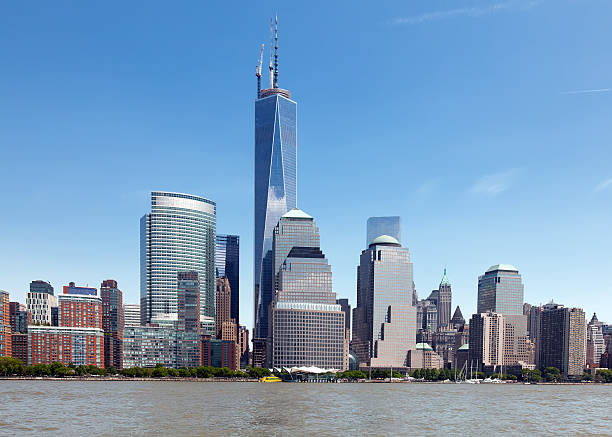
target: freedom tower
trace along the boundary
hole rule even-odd
[[[266,339],[268,335],[268,322],[269,308],[274,292],[273,255],[272,251],[273,231],[281,216],[297,206],[297,103],[292,100],[289,91],[278,87],[278,29],[276,21],[273,35],[274,51],[270,50],[269,76],[270,82],[268,89],[261,89],[261,80],[263,49],[262,43],[258,67],[256,67],[257,87],[257,98],[255,102],[255,173],[254,208],[254,301],[255,309],[253,346],[254,360],[261,366],[266,358]]]

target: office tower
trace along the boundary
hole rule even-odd
[[[104,369],[104,332],[102,328],[102,298],[86,293],[80,294],[63,294],[58,296],[59,310],[59,326],[28,326],[28,365],[49,364],[56,361],[67,365],[71,363],[75,365],[93,365]]]
[[[241,325],[239,327],[239,339],[238,343],[240,351],[240,368],[246,368],[249,364],[249,330],[245,326]]]
[[[479,371],[482,371],[484,366],[489,366],[495,368],[503,364],[504,328],[504,318],[502,314],[490,312],[473,315],[470,322],[469,341],[469,366],[475,368]]]
[[[273,255],[271,254],[274,229],[282,215],[297,206],[297,103],[292,99],[289,91],[278,87],[278,54],[275,36],[274,59],[274,67],[270,69],[270,87],[260,91],[261,73],[259,66],[256,73],[258,82],[257,97],[255,104],[255,155],[254,228],[254,301],[255,305],[254,357],[262,357],[268,354],[265,349],[267,343],[269,306],[272,300],[274,289],[273,279],[269,275],[273,273],[270,268],[264,268],[264,262],[269,267]]]
[[[527,320],[527,329],[529,337],[531,341],[535,342],[539,331],[539,327],[540,315],[542,311],[542,306],[533,306],[528,304],[524,304],[530,306],[525,308]]]
[[[9,302],[10,318],[10,323],[11,329],[13,333],[26,333],[29,321],[29,317],[26,305],[22,304],[18,302]]]
[[[477,313],[484,313],[490,311],[506,315],[523,315],[523,286],[520,275],[514,266],[507,264],[498,264],[490,267],[483,275],[478,278],[478,298]]]
[[[188,272],[177,272],[177,297],[178,315],[179,329],[188,332],[200,333],[200,287],[198,273],[193,270]]]
[[[112,366],[119,370],[123,369],[123,310],[122,291],[118,288],[117,281],[113,280],[105,280],[101,283],[100,292],[100,296],[102,300],[102,327],[105,335],[104,352],[105,368]]]
[[[383,216],[381,217],[372,217],[368,218],[367,222],[366,245],[367,246],[377,237],[383,235],[387,235],[392,237],[401,242],[401,217],[397,216]]]
[[[451,285],[448,279],[445,267],[443,277],[439,285],[438,294],[438,300],[436,305],[437,309],[437,329],[446,329],[451,328],[450,323],[451,313],[451,306],[452,296]]]
[[[557,367],[566,378],[578,378],[582,376],[585,362],[586,338],[586,327],[584,311],[579,308],[566,308],[562,305],[551,303],[543,307],[540,317],[540,328],[537,339],[537,367],[541,369],[548,367]]]
[[[141,319],[140,310],[140,304],[124,304],[123,309],[123,327],[129,327],[140,326]]]
[[[451,320],[451,326],[455,329],[459,330],[461,328],[465,325],[465,321],[464,317],[463,317],[460,309],[459,306],[457,306]]]
[[[336,304],[340,305],[341,309],[343,312],[345,316],[345,330],[348,330],[349,334],[350,332],[350,327],[351,307],[349,303],[349,300],[345,298],[341,299],[336,299]]]
[[[278,367],[311,366],[329,369],[345,369],[348,365],[348,349],[344,347],[346,342],[345,317],[340,305],[336,304],[336,293],[332,291],[332,276],[331,267],[320,248],[319,230],[311,216],[298,209],[293,209],[281,217],[274,230],[273,239],[274,267],[276,290],[272,305],[270,341],[271,349],[271,366]]]
[[[597,366],[601,360],[601,356],[605,351],[605,345],[603,333],[602,324],[597,318],[596,314],[594,313],[592,318],[587,327],[587,339],[586,362],[590,367]]]
[[[216,277],[225,277],[228,279],[231,291],[231,306],[230,317],[238,323],[239,319],[239,270],[240,240],[238,235],[217,235],[216,242],[216,255],[215,259],[216,271]]]
[[[202,197],[186,194],[156,191],[151,193],[151,212],[144,215],[141,219],[141,294],[141,323],[146,324],[159,314],[177,314],[177,271],[197,271],[200,283],[200,308],[201,316],[214,317],[215,269],[216,203]]]
[[[53,287],[48,282],[37,280],[30,283],[30,290],[26,296],[26,304],[27,310],[30,315],[30,324],[46,325],[48,326],[53,325],[52,308],[58,308],[57,298],[53,293]]]
[[[97,289],[89,287],[77,287],[74,282],[70,282],[68,286],[63,286],[63,294],[85,295],[96,296],[97,294]]]
[[[397,368],[405,366],[408,350],[416,350],[416,310],[412,303],[413,287],[413,267],[408,249],[401,246],[398,240],[390,236],[384,235],[374,239],[366,250],[362,252],[357,273],[357,306],[353,312],[353,342],[352,347],[357,356],[361,366],[370,367]]]
[[[0,357],[8,357],[12,356],[12,349],[11,345],[12,339],[12,334],[10,320],[10,308],[9,293],[0,289]]]
[[[216,279],[216,309],[215,332],[215,336],[217,339],[237,341],[237,330],[236,321],[231,318],[231,297],[232,293],[228,278],[224,277]]]
[[[422,329],[420,330],[435,331],[437,328],[438,323],[437,320],[438,314],[438,310],[436,305],[434,301],[427,299],[417,301],[416,312],[417,330]]]

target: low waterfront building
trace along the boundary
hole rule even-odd
[[[202,342],[202,356],[201,365],[205,366],[220,367],[226,367],[232,370],[236,370],[240,368],[237,358],[237,344],[233,341],[214,339],[203,337]]]
[[[176,367],[176,347],[177,337],[175,329],[157,326],[136,326],[124,327],[123,334],[123,364],[124,368],[138,367],[155,367],[156,364],[161,364],[167,367]]]
[[[410,370],[421,369],[440,369],[444,367],[444,361],[433,349],[428,343],[416,343],[416,350],[409,350],[407,357],[407,366]]]
[[[39,326],[29,325],[28,330],[28,365],[43,364],[50,364],[57,361],[67,365],[71,363],[75,365],[92,365],[97,367],[104,368],[104,332],[101,328]]]
[[[27,365],[28,361],[28,333],[13,333],[11,336],[12,341],[11,342],[12,356],[19,359],[23,364]]]

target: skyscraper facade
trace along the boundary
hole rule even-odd
[[[254,206],[254,287],[255,321],[254,348],[266,344],[262,340],[267,337],[268,323],[268,311],[273,295],[273,280],[268,275],[272,273],[269,268],[264,268],[264,263],[269,264],[273,255],[271,254],[274,229],[282,215],[297,206],[297,103],[292,99],[289,91],[278,87],[277,48],[275,43],[274,60],[274,68],[270,60],[270,88],[258,91],[255,103],[255,175]],[[261,76],[258,69],[258,85]],[[254,350],[255,355],[260,356],[259,352]]]
[[[524,289],[521,276],[515,266],[507,264],[498,264],[490,267],[483,275],[478,278],[478,294],[477,313],[484,313],[490,311],[506,315],[523,315],[523,297]]]
[[[215,335],[217,339],[226,340],[237,341],[237,328],[236,321],[231,316],[231,300],[232,292],[228,278],[224,277],[221,277],[216,279],[216,307],[215,330]]]
[[[118,287],[117,281],[113,280],[105,280],[101,283],[100,292],[100,296],[102,300],[102,327],[105,335],[104,348],[104,352],[105,368],[112,366],[119,370],[123,368],[123,307],[122,292]]]
[[[133,327],[140,326],[141,321],[140,308],[140,304],[124,304],[123,309],[123,317],[124,327]]]
[[[11,329],[13,333],[26,333],[29,322],[29,316],[26,305],[22,304],[18,302],[9,302],[10,314],[10,323]]]
[[[230,317],[234,319],[238,324],[239,320],[239,281],[240,239],[238,235],[217,235],[216,242],[216,254],[215,258],[216,274],[216,278],[225,277],[228,279],[231,291],[231,304]]]
[[[469,365],[481,371],[485,365],[494,367],[503,365],[504,342],[504,318],[502,314],[490,312],[478,314],[474,314],[470,322],[469,341]]]
[[[58,303],[53,288],[50,283],[41,280],[31,281],[30,290],[26,296],[26,306],[30,316],[30,323],[44,325],[53,325],[53,308],[57,309]]]
[[[450,323],[451,315],[451,311],[452,295],[451,284],[448,279],[445,268],[442,280],[441,280],[438,291],[437,314],[437,328],[442,329],[448,329],[452,328]]]
[[[408,249],[401,246],[398,240],[388,235],[383,235],[374,239],[366,250],[362,252],[357,273],[357,306],[353,313],[353,351],[356,353],[361,366],[370,367],[397,368],[406,366],[408,350],[416,350],[416,309],[412,304],[413,286],[413,267]]]
[[[0,357],[7,357],[12,356],[12,349],[11,345],[12,339],[12,334],[10,322],[10,308],[9,293],[0,289]]]
[[[200,306],[201,316],[214,317],[215,270],[216,204],[212,201],[195,195],[167,192],[151,192],[151,212],[144,215],[141,220],[140,254],[141,258],[141,323],[149,323],[152,318],[160,314],[177,314],[177,271],[194,271],[198,273],[200,284]]]
[[[332,290],[332,276],[331,267],[320,248],[319,231],[312,217],[298,209],[293,209],[281,217],[274,231],[273,245],[274,259],[275,294],[272,305],[270,341],[271,349],[271,365],[275,367],[311,366],[330,369],[344,369],[348,367],[348,349],[344,347],[346,343],[345,315],[340,305],[336,303],[336,294]]]
[[[367,219],[366,247],[377,237],[381,235],[387,235],[392,237],[401,242],[401,217],[397,216],[382,216],[380,217],[371,217]]]
[[[179,329],[188,332],[200,333],[200,285],[197,271],[193,271],[177,272],[177,297],[178,321]]]
[[[537,348],[537,367],[541,369],[548,367],[557,367],[565,377],[574,378],[582,376],[585,363],[586,339],[586,324],[584,311],[579,308],[566,308],[562,305],[551,303],[543,307],[540,317],[539,331],[536,342]]]
[[[605,343],[602,329],[603,325],[597,318],[596,314],[594,313],[591,320],[587,326],[587,340],[586,361],[589,366],[597,366],[601,360],[601,356],[605,351]]]

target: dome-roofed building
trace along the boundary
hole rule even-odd
[[[433,351],[433,349],[428,343],[422,342],[416,344],[416,350],[422,350],[429,351]]]
[[[407,363],[411,370],[418,369],[440,369],[444,367],[443,359],[438,355],[428,343],[422,342],[416,343],[416,350],[412,350],[408,352]]]
[[[398,240],[391,236],[387,235],[381,235],[372,240],[372,241],[369,246],[375,245],[379,245],[394,246],[401,247],[401,245]]]

